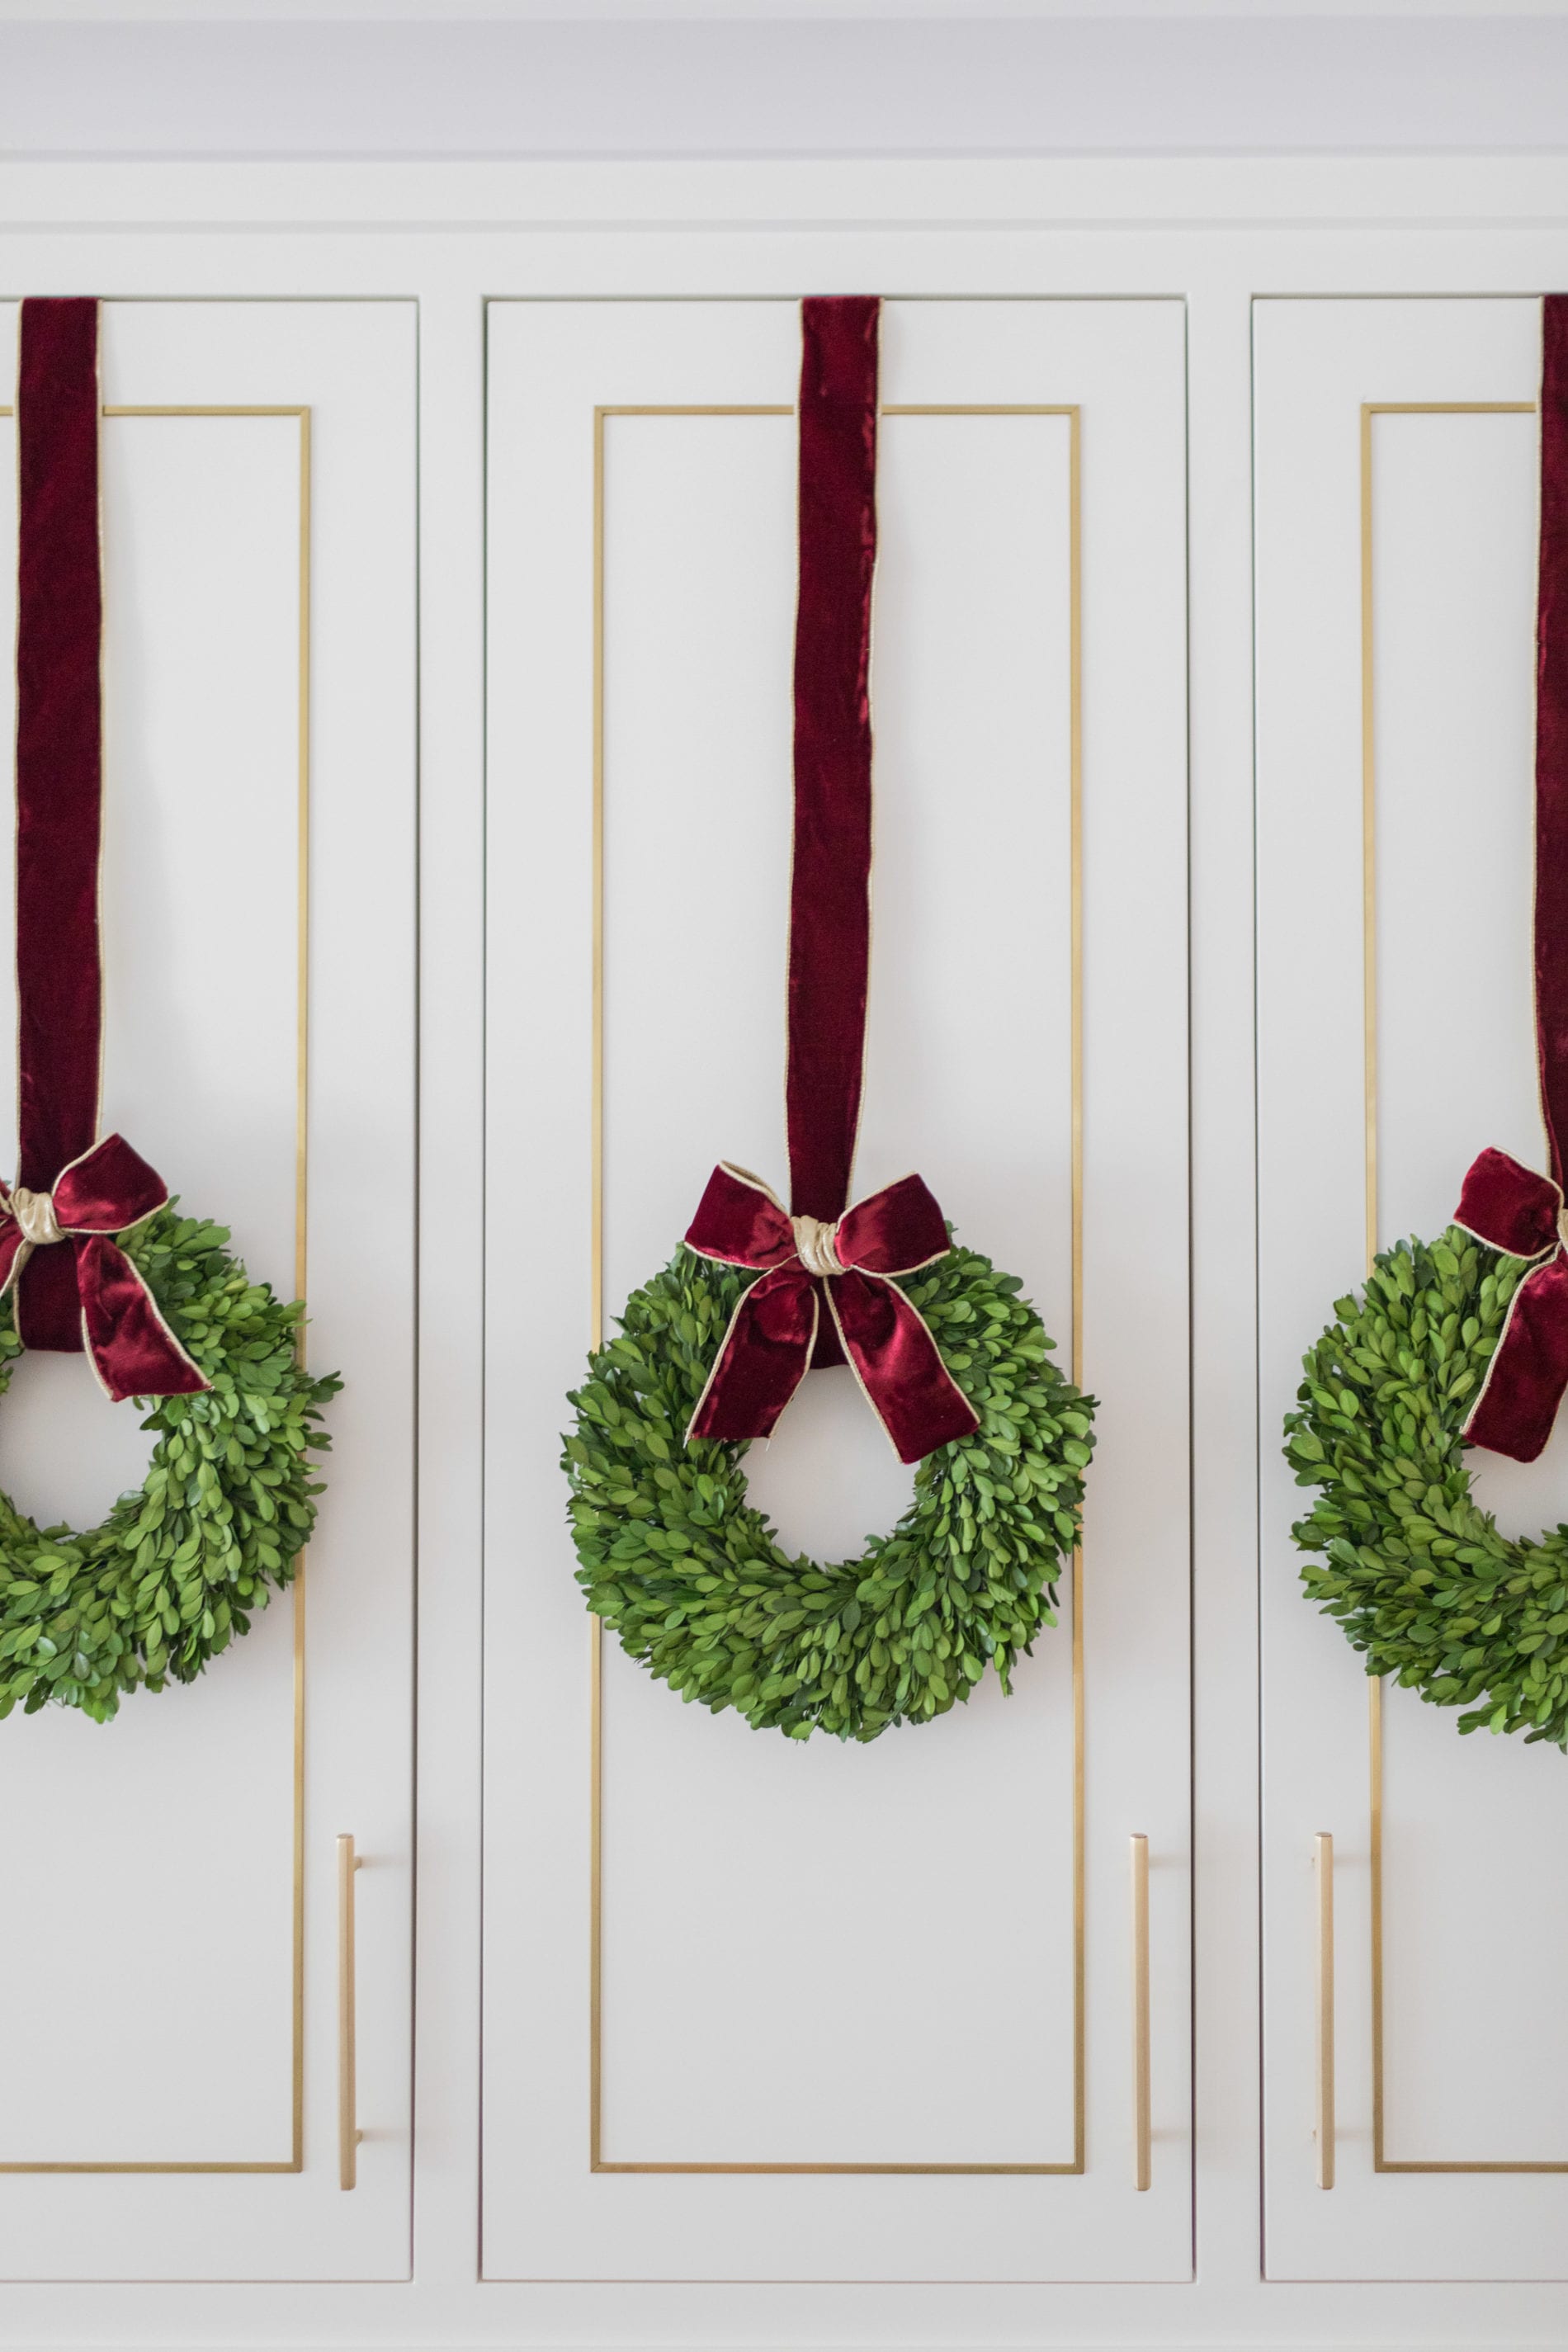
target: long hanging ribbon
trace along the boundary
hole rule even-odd
[[[1541,501],[1538,578],[1534,976],[1540,1096],[1551,1173],[1540,1176],[1499,1150],[1483,1150],[1467,1174],[1455,1221],[1489,1246],[1536,1263],[1517,1289],[1482,1388],[1463,1426],[1469,1442],[1524,1462],[1535,1459],[1546,1445],[1568,1381],[1568,1255],[1563,1212],[1565,1152],[1568,1143],[1568,296],[1548,296],[1543,302],[1540,416]]]
[[[795,667],[794,858],[791,882],[786,1102],[793,1213],[756,1178],[724,1162],[714,1171],[685,1241],[699,1255],[762,1272],[740,1300],[691,1422],[688,1436],[738,1441],[769,1434],[808,1368],[849,1361],[901,1459],[910,1463],[976,1428],[976,1415],[945,1369],[928,1326],[894,1280],[948,1253],[942,1213],[920,1178],[912,1176],[846,1210],[860,1108],[869,952],[871,830],[870,615],[877,536],[876,480],[879,300],[857,297],[807,299],[803,305],[799,433],[799,576]]]
[[[16,749],[19,1164],[16,1186],[0,1190],[0,1295],[15,1289],[17,1334],[30,1349],[87,1353],[110,1397],[194,1392],[209,1385],[165,1323],[140,1274],[111,1237],[153,1214],[169,1198],[161,1179],[118,1135],[97,1140],[102,1013],[98,898],[101,825],[101,587],[100,546],[98,303],[89,299],[46,299],[22,303],[16,410],[19,494]]]

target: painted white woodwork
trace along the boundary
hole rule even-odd
[[[304,1267],[311,1364],[342,1372],[318,1532],[297,1594],[278,1599],[195,1686],[130,1697],[107,1727],[55,1710],[0,1727],[0,1872],[8,1930],[0,1943],[5,2091],[0,2100],[0,2273],[14,2278],[400,2278],[408,2273],[412,1717],[416,316],[410,303],[106,302],[101,318],[106,408],[222,413],[107,415],[102,427],[105,593],[104,1129],[123,1130],[191,1210],[230,1225],[237,1255],[287,1298]],[[110,1407],[81,1358],[25,1358],[0,1415],[0,1482],[38,1516],[89,1523],[144,1470],[149,1446],[133,1406]],[[359,1842],[359,2188],[338,2189],[338,1967],[333,1845],[340,1831]],[[15,1164],[15,1001],[9,884],[0,917],[0,1169]],[[308,751],[307,1181],[300,1223],[301,740]],[[0,636],[15,625],[14,425],[5,419]],[[0,311],[0,382],[14,378],[16,305]]]
[[[124,2283],[7,2283],[0,2326],[16,2352],[87,2347],[1193,2346],[1536,2352],[1568,2339],[1568,2286],[1523,2279],[1260,2276],[1258,2105],[1257,1444],[1253,1155],[1251,298],[1274,289],[1319,297],[1514,294],[1568,283],[1568,162],[1482,157],[1084,158],[939,164],[753,161],[707,165],[0,162],[7,291],[98,289],[135,303],[418,301],[423,1177],[418,1512],[423,1538],[417,1760],[420,1841],[413,2279],[395,2286],[308,2278],[210,2284],[172,2266]],[[500,291],[533,302],[634,294],[665,301],[896,286],[910,296],[1182,298],[1187,328],[1192,810],[1195,2276],[1189,2284],[937,2282],[925,2265],[873,2283],[475,2277],[479,2111],[480,1216],[484,301]],[[1301,1900],[1291,1927],[1307,2003],[1292,2078],[1303,2130],[1310,2115],[1311,1834],[1343,1820],[1302,1806]],[[1310,1285],[1284,1339],[1287,1376],[1328,1303],[1352,1277],[1360,1244]],[[1103,1872],[1123,1937],[1127,1857],[1119,1825]],[[295,2184],[252,2179],[238,2185],[268,2227]],[[308,2160],[332,2165],[335,2112],[311,2109]],[[333,2063],[330,1999],[312,2011],[311,2068]],[[7,1909],[8,1945],[40,1946],[39,1912]],[[371,1903],[384,1883],[360,1881],[361,1971],[368,1993]],[[1108,2113],[1117,2174],[1131,2139],[1119,2089]],[[1290,1639],[1311,1643],[1316,1622],[1293,1592]],[[1130,2039],[1118,1995],[1107,2033],[1117,2061]],[[0,2038],[9,2066],[26,2032],[7,2012]],[[1364,1749],[1345,1749],[1364,1823]],[[331,1919],[330,1849],[311,1916]],[[542,1249],[517,1229],[518,1260],[531,1276]],[[227,1214],[243,1172],[225,1164],[219,1205]],[[1525,2101],[1535,2090],[1521,2065],[1500,2095]],[[335,1726],[313,1717],[312,1769]],[[383,2152],[374,2138],[360,2150],[362,2184]],[[557,1427],[563,1371],[549,1381],[549,1418]],[[116,2210],[145,2184],[108,2184]],[[1477,1743],[1453,1743],[1472,1773]]]
[[[792,302],[500,304],[489,326],[489,1202],[484,2274],[491,2279],[1182,2279],[1190,2269],[1184,314],[1174,302],[891,301],[885,306],[876,630],[878,846],[867,1093],[857,1195],[918,1166],[964,1237],[1022,1276],[1065,1352],[1073,1325],[1072,422],[1081,415],[1083,775],[1082,1370],[1102,1400],[1084,1559],[1084,2169],[1075,2170],[1074,1717],[1070,1598],[1005,1700],[993,1682],[963,1709],[861,1749],[757,1732],[680,1705],[605,1636],[601,1861],[594,1885],[590,1637],[564,1528],[559,1430],[591,1336],[594,1187],[595,409],[603,418],[603,1299],[607,1316],[676,1246],[717,1159],[735,1159],[786,1188],[783,1081],[799,312]],[[751,1466],[785,1541],[830,1558],[903,1508],[911,1474],[898,1467],[847,1373],[816,1374]],[[1152,1952],[1152,2189],[1134,2189],[1128,1837],[1146,1833]],[[601,2146],[591,2168],[591,1920],[601,1929]]]
[[[1362,404],[1435,404],[1370,418],[1376,1222],[1380,1247],[1450,1219],[1470,1158],[1489,1143],[1545,1166],[1537,1105],[1531,990],[1533,648],[1540,310],[1535,300],[1263,301],[1256,331],[1268,2271],[1272,2277],[1559,2279],[1568,2273],[1568,2026],[1559,1991],[1568,1929],[1568,1780],[1558,1750],[1484,1733],[1461,1738],[1453,1714],[1389,1685],[1383,1693],[1383,2169],[1375,2168],[1369,1692],[1360,1662],[1297,1585],[1289,1523],[1307,1501],[1275,1451],[1303,1350],[1365,1266]],[[1338,2180],[1313,2187],[1313,1836],[1335,1837]],[[1568,1430],[1529,1469],[1477,1454],[1476,1491],[1504,1528],[1531,1535],[1564,1516]]]

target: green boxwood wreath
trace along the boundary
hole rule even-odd
[[[746,1501],[743,1444],[683,1438],[739,1296],[755,1276],[684,1250],[626,1303],[617,1337],[591,1357],[563,1460],[572,1490],[569,1513],[586,1604],[657,1677],[714,1712],[734,1706],[751,1725],[805,1739],[816,1729],[866,1742],[896,1723],[928,1721],[965,1698],[992,1664],[1007,1690],[1014,1661],[1055,1618],[1056,1580],[1077,1539],[1094,1405],[1057,1370],[1047,1334],[1017,1280],[956,1244],[945,1257],[900,1283],[926,1319],[951,1373],[981,1418],[975,1433],[940,1449],[917,1465],[913,1502],[889,1535],[870,1538],[861,1558],[828,1564],[785,1555],[764,1517]]]
[[[301,1307],[282,1303],[226,1251],[226,1229],[177,1214],[174,1203],[117,1240],[145,1277],[166,1319],[212,1385],[206,1392],[153,1400],[144,1427],[158,1434],[142,1488],[121,1496],[97,1528],[40,1528],[0,1493],[0,1717],[55,1702],[107,1721],[126,1692],[193,1680],[292,1576],[317,1513],[310,1453],[331,1443],[319,1424],[321,1407],[342,1384],[335,1377],[313,1378],[297,1361]],[[8,1296],[0,1305],[0,1397],[4,1396],[22,1351]]]
[[[1322,1489],[1310,1514],[1292,1532],[1309,1559],[1301,1573],[1309,1595],[1341,1623],[1372,1675],[1394,1677],[1436,1705],[1465,1708],[1458,1728],[1517,1732],[1568,1748],[1568,1525],[1533,1539],[1506,1538],[1472,1498],[1462,1428],[1500,1334],[1512,1294],[1528,1268],[1452,1226],[1438,1242],[1406,1241],[1377,1257],[1363,1296],[1338,1300],[1333,1322],[1306,1359],[1300,1410],[1286,1418],[1287,1453],[1300,1484]]]

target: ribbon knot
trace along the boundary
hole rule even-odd
[[[10,1209],[29,1248],[58,1244],[64,1236],[56,1215],[53,1194],[47,1192],[36,1192],[17,1184],[10,1195]]]
[[[60,1171],[52,1191],[0,1187],[0,1297],[14,1291],[16,1331],[26,1347],[73,1352],[83,1345],[104,1391],[117,1402],[139,1395],[192,1394],[210,1385],[167,1325],[143,1277],[112,1236],[143,1223],[168,1202],[163,1180],[120,1136],[111,1134]],[[36,1254],[68,1242],[73,1264],[61,1267]]]
[[[788,1213],[762,1179],[726,1162],[714,1170],[684,1242],[696,1254],[761,1274],[737,1304],[686,1435],[733,1443],[770,1435],[811,1362],[824,1299],[847,1359],[901,1461],[911,1463],[977,1428],[977,1415],[946,1370],[928,1325],[896,1281],[944,1256],[951,1247],[941,1209],[919,1175],[910,1176],[850,1207],[836,1223]]]
[[[846,1270],[837,1254],[836,1238],[838,1229],[837,1221],[825,1223],[808,1215],[791,1216],[790,1222],[795,1239],[797,1254],[809,1273],[817,1277],[829,1278]]]

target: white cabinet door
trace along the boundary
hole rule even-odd
[[[490,323],[490,881],[484,2267],[490,2278],[1175,2279],[1190,2273],[1188,1869],[1184,318],[1174,302],[889,302],[884,310],[876,676],[878,855],[867,1091],[857,1192],[920,1168],[963,1236],[1019,1275],[1101,1403],[1080,1575],[1007,1701],[990,1679],[952,1716],[858,1748],[787,1739],[680,1705],[585,1618],[565,1529],[560,1437],[595,1319],[669,1259],[718,1158],[784,1177],[783,1005],[789,851],[798,309],[787,301],[498,304]],[[837,1558],[898,1517],[910,1486],[843,1370],[816,1374],[749,1475],[788,1544]],[[1130,1837],[1151,1852],[1152,2188],[1134,2188]]]
[[[409,304],[107,303],[102,310],[105,742],[105,1129],[123,1129],[192,1210],[224,1221],[251,1273],[308,1301],[310,1361],[342,1372],[318,1530],[303,1576],[195,1685],[132,1697],[107,1727],[56,1711],[0,1726],[0,2272],[10,2277],[286,2279],[405,2276],[408,2262],[411,1819],[411,1539],[416,318]],[[150,1445],[133,1407],[106,1405],[80,1357],[26,1358],[0,1413],[0,1483],[37,1515],[92,1523],[121,1487],[140,1483]],[[358,2188],[339,2189],[337,1837],[358,1841]],[[11,643],[15,589],[14,427],[6,412],[0,636]],[[0,1171],[15,1166],[14,1004],[0,1011]],[[16,308],[0,312],[0,380],[13,380]]]
[[[1568,1919],[1568,1767],[1556,1748],[1458,1733],[1455,1714],[1365,1679],[1358,1656],[1302,1596],[1289,1528],[1308,1505],[1276,1451],[1303,1355],[1364,1268],[1370,1216],[1378,1244],[1443,1233],[1474,1153],[1493,1144],[1540,1168],[1531,992],[1533,654],[1540,307],[1534,300],[1267,301],[1257,310],[1261,1327],[1263,1378],[1268,2269],[1279,2278],[1546,2278],[1568,2275],[1568,2018],[1560,1984]],[[1336,1843],[1337,2180],[1315,2186],[1314,1836],[1324,1831]],[[1532,1467],[1474,1454],[1477,1493],[1505,1529],[1529,1535],[1565,1516],[1568,1429]]]

